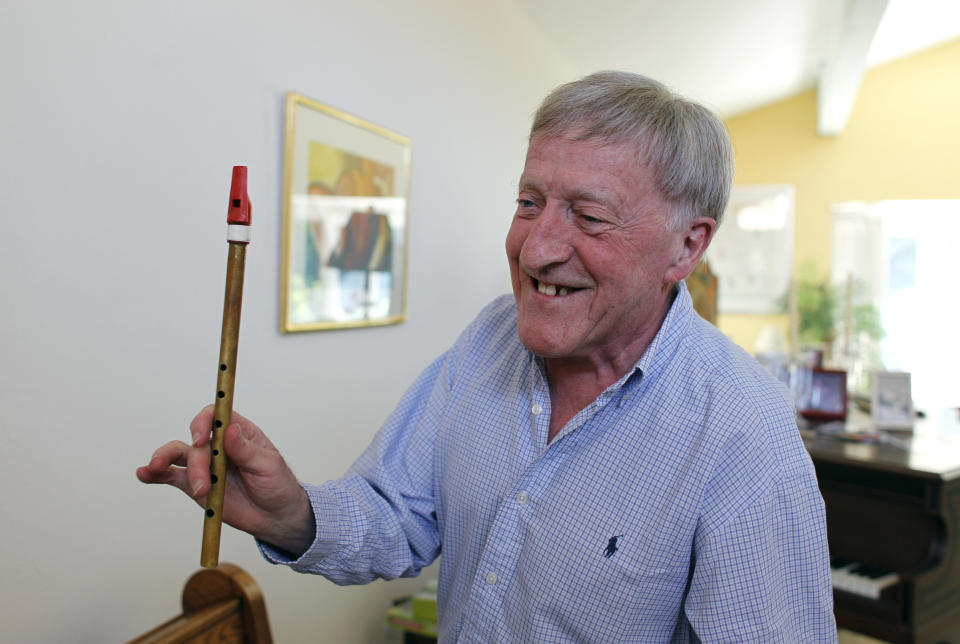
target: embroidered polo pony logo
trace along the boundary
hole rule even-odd
[[[618,535],[616,536],[610,537],[607,545],[605,549],[603,554],[605,558],[609,558],[613,556],[618,550],[618,540],[625,535]]]

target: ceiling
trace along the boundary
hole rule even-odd
[[[579,73],[585,74],[602,69],[623,69],[642,73],[661,80],[683,94],[707,105],[726,118],[819,85],[821,95],[845,97],[851,105],[865,69],[960,37],[960,0],[665,0],[514,0]]]

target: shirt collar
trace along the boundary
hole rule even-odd
[[[690,323],[693,310],[692,300],[685,283],[683,279],[675,284],[673,291],[673,301],[661,326],[654,338],[634,367],[633,371],[638,371],[643,374],[661,367],[667,363],[684,335]]]

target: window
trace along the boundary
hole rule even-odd
[[[957,254],[954,232],[960,223],[960,200],[898,200],[873,203],[846,203],[834,205],[833,213],[831,279],[837,292],[842,294],[845,323],[840,325],[837,356],[844,356],[852,375],[852,387],[866,389],[868,372],[873,369],[911,372],[913,397],[918,408],[932,412],[960,405],[960,338],[960,296],[955,258]],[[878,312],[885,335],[879,343],[872,343],[860,335],[846,332],[854,309],[861,304],[873,305]]]

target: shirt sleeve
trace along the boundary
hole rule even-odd
[[[440,554],[440,539],[435,510],[433,446],[449,393],[453,358],[451,350],[425,369],[407,392],[367,449],[341,479],[316,486],[303,484],[313,507],[317,530],[314,542],[303,555],[295,559],[263,542],[257,543],[264,557],[274,563],[288,565],[295,571],[322,575],[340,585],[366,583],[377,578],[391,579],[402,576],[414,576]]]
[[[837,641],[830,576],[823,501],[811,469],[800,467],[790,476],[773,480],[761,487],[754,500],[741,506],[735,514],[695,538],[693,568],[684,609],[689,625],[701,642],[805,642],[828,643]]]

